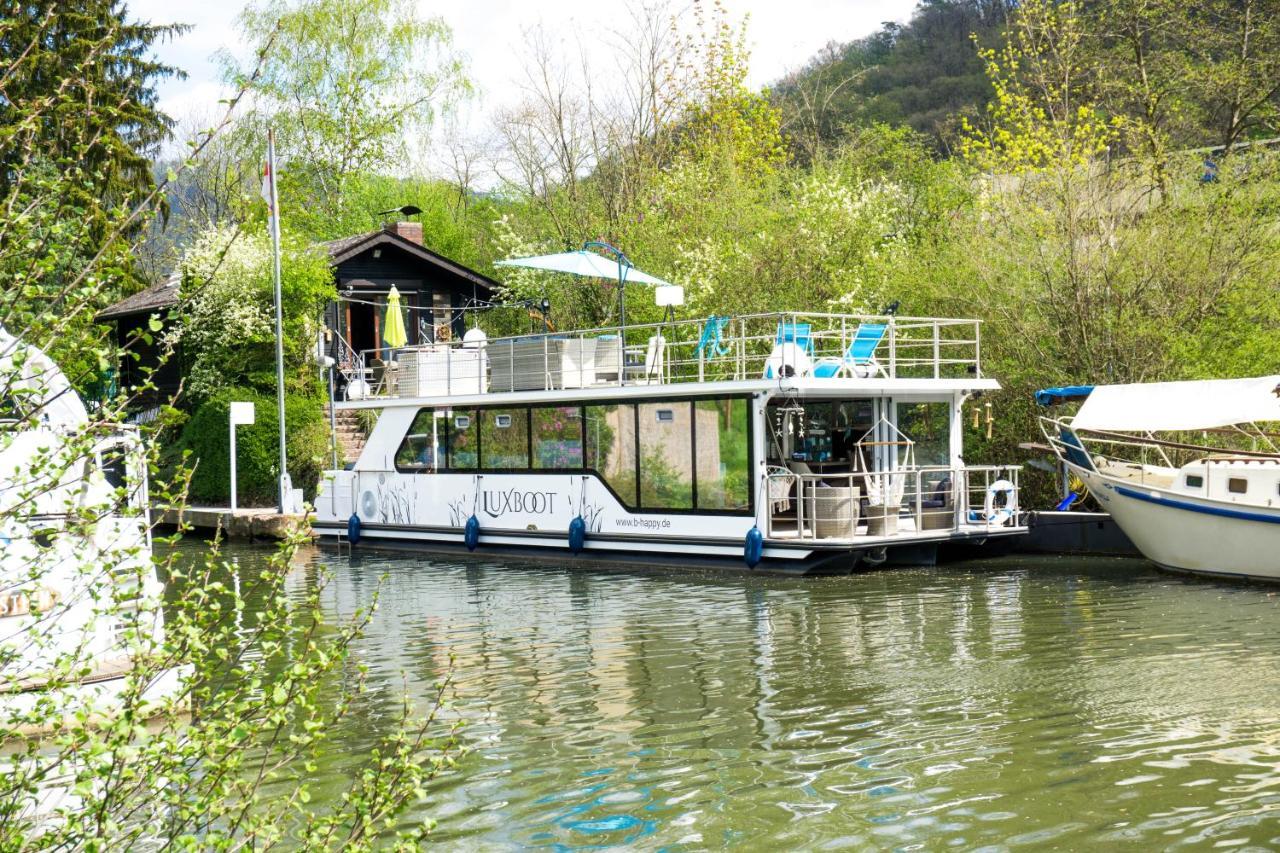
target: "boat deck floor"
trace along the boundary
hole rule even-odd
[[[978,523],[966,523],[945,528],[917,530],[914,518],[904,517],[899,519],[897,533],[886,535],[870,535],[866,521],[860,521],[853,537],[847,536],[824,537],[814,536],[811,525],[806,525],[806,535],[802,537],[793,519],[774,519],[765,540],[789,542],[811,542],[826,545],[875,546],[977,538],[1020,534],[1027,532],[1028,527]]]

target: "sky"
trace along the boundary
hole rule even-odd
[[[470,77],[480,93],[466,108],[465,123],[473,127],[484,124],[494,111],[515,100],[515,90],[520,78],[524,33],[540,24],[574,42],[597,27],[614,27],[627,19],[628,0],[416,0],[422,17],[441,17],[453,30],[454,48],[466,57]],[[844,42],[869,34],[886,21],[906,21],[916,0],[723,0],[727,11],[735,17],[749,15],[748,35],[752,53],[752,85],[761,86],[802,65],[829,41]],[[224,92],[212,57],[219,49],[240,50],[234,20],[244,4],[236,0],[130,0],[128,9],[139,19],[160,23],[179,22],[193,25],[190,32],[157,51],[160,58],[185,70],[189,76],[185,81],[168,81],[159,87],[162,108],[176,119],[211,116]]]

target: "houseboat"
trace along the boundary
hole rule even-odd
[[[1280,580],[1280,449],[1275,445],[1276,426],[1280,424],[1280,375],[1254,378],[1100,386],[1079,389],[1085,401],[1074,417],[1041,418],[1042,429],[1048,443],[1068,471],[1076,475],[1144,556],[1166,570],[1205,575]]]
[[[773,313],[494,338],[476,326],[457,339],[348,355],[341,409],[377,410],[377,419],[359,456],[343,469],[324,472],[315,501],[315,530],[331,543],[424,550],[524,551],[587,560],[616,559],[644,563],[709,561],[786,572],[844,571],[889,561],[932,562],[940,545],[981,543],[1026,532],[1019,517],[1018,466],[966,465],[962,448],[966,400],[1000,387],[980,369],[980,324],[973,320],[820,314]]]

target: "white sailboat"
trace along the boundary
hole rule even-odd
[[[1275,428],[1280,422],[1280,375],[1255,378],[1104,386],[1094,387],[1075,417],[1041,418],[1047,441],[1070,472],[1075,473],[1142,553],[1162,568],[1189,573],[1280,580],[1280,459]]]
[[[145,460],[135,431],[92,424],[85,406],[57,365],[39,350],[0,330],[0,728],[12,735],[34,732],[71,716],[108,717],[116,710],[142,648],[158,649],[162,639],[161,590],[152,561]],[[165,670],[142,686],[140,710],[178,690],[185,672],[179,667]]]

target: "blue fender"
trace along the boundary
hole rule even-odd
[[[474,514],[467,520],[464,531],[464,543],[469,551],[474,551],[478,544],[478,539],[480,532],[480,526],[478,518]]]
[[[353,512],[349,518],[347,524],[347,537],[351,544],[358,544],[361,537],[361,523],[357,513]]]
[[[753,526],[746,535],[744,549],[744,560],[749,568],[755,568],[760,562],[762,558],[763,546],[763,535],[757,526]]]
[[[586,524],[584,519],[579,515],[574,518],[569,525],[568,534],[568,539],[569,547],[572,553],[577,554],[583,549],[586,536]]]

